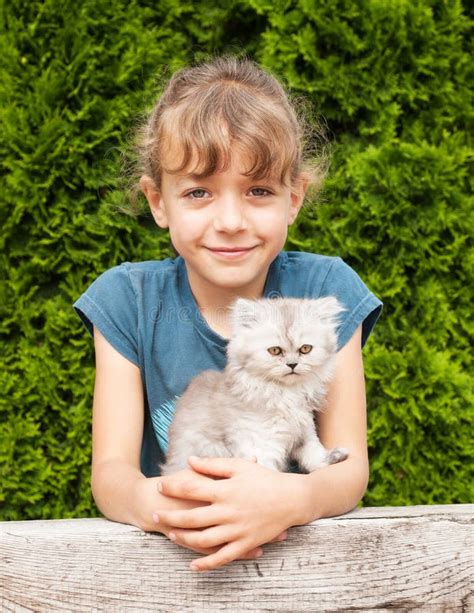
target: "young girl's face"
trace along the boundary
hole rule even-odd
[[[302,183],[298,194],[281,184],[279,180],[268,177],[258,181],[242,174],[248,167],[240,156],[234,154],[228,169],[200,179],[191,176],[163,173],[161,193],[157,191],[154,182],[148,177],[142,177],[141,186],[149,203],[156,222],[161,228],[168,228],[173,245],[186,262],[191,288],[209,291],[220,289],[228,290],[233,294],[257,297],[262,292],[269,266],[284,246],[287,236],[287,228],[294,220],[302,204],[306,185]]]

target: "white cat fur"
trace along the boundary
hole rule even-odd
[[[194,377],[177,403],[174,417],[169,432],[169,447],[166,462],[160,466],[162,475],[168,475],[188,467],[187,459],[191,454],[203,457],[256,457],[259,464],[271,469],[285,471],[290,458],[297,460],[302,469],[309,472],[321,467],[344,460],[349,453],[343,448],[326,449],[320,442],[315,430],[313,412],[323,410],[327,386],[333,373],[337,346],[337,315],[344,309],[334,296],[316,299],[280,298],[250,300],[238,298],[231,308],[232,335],[227,348],[227,364],[223,372],[207,370]],[[267,348],[279,346],[285,354],[275,356],[269,353]],[[312,350],[304,355],[298,351],[304,345],[312,345]],[[293,375],[289,364],[296,364]]]

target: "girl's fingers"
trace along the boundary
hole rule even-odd
[[[287,532],[286,530],[270,541],[268,542],[272,543],[275,542],[279,542],[287,539]]]
[[[158,525],[169,526],[172,533],[178,535],[178,531],[185,538],[189,535],[194,539],[199,535],[205,534],[209,541],[203,544],[204,547],[210,547],[218,545],[229,540],[228,529],[221,525],[224,518],[213,509],[209,507],[199,507],[191,510],[161,511],[153,514],[153,521]],[[286,530],[268,542],[272,543],[286,540],[288,534]],[[223,536],[221,541],[212,542],[212,538],[218,537]],[[225,530],[225,534],[218,530],[219,525]],[[205,532],[202,528],[208,528]],[[216,526],[213,530],[209,528]]]
[[[236,458],[201,458],[194,456],[189,456],[188,462],[192,469],[196,471],[204,474],[222,478],[231,478],[235,473],[236,464],[235,463]]]
[[[190,566],[191,570],[198,571],[202,571],[213,570],[238,559],[250,559],[246,557],[247,553],[242,550],[242,543],[239,541],[234,541],[226,544],[216,552],[203,558],[199,558],[193,561]],[[261,548],[257,548],[258,550],[252,558],[258,558],[263,555],[263,551]],[[252,549],[253,553],[256,550]]]
[[[256,559],[260,558],[263,554],[263,550],[261,547],[257,547],[237,558],[235,558],[241,560],[252,559]]]
[[[242,560],[246,560],[257,559],[261,557],[263,553],[262,547],[257,547],[235,559]],[[215,553],[221,548],[219,547],[209,549],[205,549],[189,547],[182,544],[181,546],[197,553],[203,554],[208,556],[209,555]]]
[[[168,511],[160,510],[153,514],[153,519],[158,525],[161,524],[168,526],[185,529],[202,528],[206,528],[224,522],[226,518],[219,514],[214,505],[185,510]]]
[[[218,551],[220,547],[208,548],[193,547],[181,543],[177,543],[174,539],[173,542],[185,548],[202,554],[209,555]]]
[[[175,479],[172,476],[160,478],[157,487],[159,492],[163,495],[184,499],[209,502],[215,502],[215,491],[212,486],[214,482],[212,479],[205,483],[201,479],[194,481],[191,479]]]
[[[209,549],[223,546],[231,540],[228,528],[221,526],[217,526],[204,530],[182,530],[171,527],[169,534],[170,539],[178,544],[195,549]],[[270,541],[270,543],[286,540],[287,536],[286,531]]]
[[[189,456],[188,463],[194,471],[210,476],[221,478],[229,478],[233,476],[238,472],[244,469],[248,469],[249,462],[256,463],[258,458],[254,456],[247,460],[243,458],[234,458],[236,457],[226,458],[215,457],[207,458],[201,458],[194,456]]]
[[[179,544],[194,548],[214,548],[219,546],[221,547],[232,540],[232,535],[227,526],[217,526],[209,528],[205,530],[184,530],[176,529],[172,526],[168,535],[170,539]]]

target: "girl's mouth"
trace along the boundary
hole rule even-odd
[[[218,248],[214,249],[209,247],[208,250],[219,257],[232,260],[237,259],[251,252],[255,247],[251,247],[247,248],[243,247],[239,247],[235,248]]]

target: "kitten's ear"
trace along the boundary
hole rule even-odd
[[[250,300],[242,298],[238,298],[233,304],[231,308],[231,319],[234,327],[249,327],[257,322],[258,316],[258,311],[257,302],[254,300]]]
[[[319,318],[337,323],[337,315],[346,310],[348,310],[333,296],[327,296],[329,297],[319,298],[312,301],[314,304],[314,312]]]

